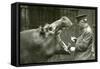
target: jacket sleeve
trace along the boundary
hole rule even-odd
[[[76,51],[83,51],[87,50],[87,49],[92,42],[92,34],[90,33],[84,33],[82,36],[77,39],[76,43],[75,47],[76,45]]]

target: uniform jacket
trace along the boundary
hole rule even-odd
[[[93,36],[93,34],[91,28],[89,26],[84,29],[82,34],[80,34],[82,35],[78,37],[75,45],[76,49],[75,50],[74,57],[75,55],[74,60],[91,60],[92,58],[92,52],[93,44],[94,42],[92,41],[94,41]]]

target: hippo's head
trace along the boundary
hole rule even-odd
[[[49,35],[51,33],[52,34],[56,34],[62,32],[62,30],[63,30],[72,26],[72,22],[71,21],[68,17],[64,16],[54,22],[50,24],[46,24],[44,28],[46,30],[48,30]]]
[[[68,17],[64,16],[59,19],[50,24],[45,24],[45,26],[43,28],[43,32],[45,33],[45,37],[47,37],[47,38],[51,35],[57,34],[56,35],[62,32],[63,30],[72,26],[72,22],[71,21]]]
[[[61,52],[64,51],[63,47],[59,45],[59,43],[57,41],[57,35],[58,35],[64,30],[67,28],[71,27],[72,26],[72,22],[71,21],[68,17],[64,16],[62,17],[58,20],[50,24],[46,24],[43,28],[45,33],[45,38],[46,40],[43,46],[43,48],[45,52],[45,53],[49,54],[53,54],[55,52]],[[61,50],[62,50],[63,51],[61,51]]]

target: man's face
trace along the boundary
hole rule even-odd
[[[79,26],[83,28],[84,28],[87,21],[87,19],[81,19],[79,22]]]

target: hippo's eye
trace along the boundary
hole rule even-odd
[[[52,27],[49,27],[49,30],[52,31]]]

